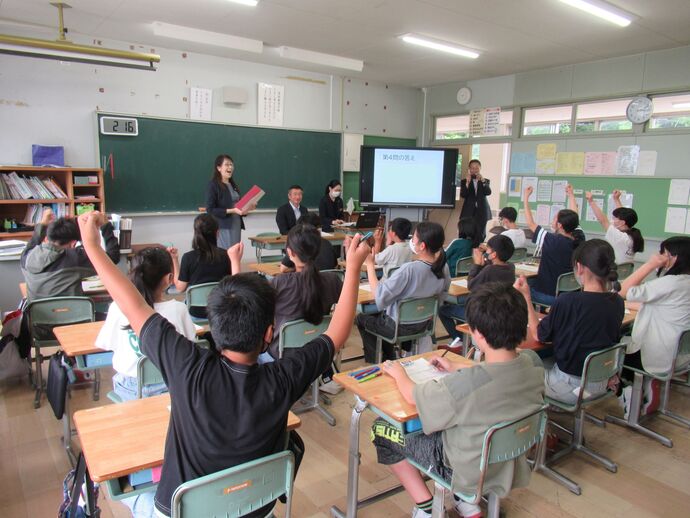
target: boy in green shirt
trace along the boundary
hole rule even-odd
[[[394,378],[405,400],[417,406],[424,434],[402,436],[390,433],[387,422],[380,419],[373,424],[373,440],[380,463],[389,465],[416,504],[412,518],[424,518],[431,515],[432,497],[419,471],[405,460],[408,456],[452,483],[453,492],[471,493],[477,487],[480,456],[485,432],[494,424],[519,418],[531,411],[536,411],[543,405],[544,373],[541,361],[534,352],[528,350],[517,352],[516,347],[525,339],[527,326],[527,307],[519,292],[510,285],[488,282],[472,293],[466,308],[467,319],[475,343],[484,354],[485,361],[471,366],[440,357],[434,359],[435,366],[449,375],[417,386],[398,362],[384,362],[383,371]],[[490,465],[484,485],[486,490],[492,490],[500,497],[506,496],[513,487],[525,487],[529,482],[530,471],[523,456],[516,460]],[[481,517],[479,506],[456,501],[456,511],[463,517]]]

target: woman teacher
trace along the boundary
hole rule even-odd
[[[325,232],[333,232],[333,225],[343,223],[344,212],[343,211],[343,202],[341,197],[342,193],[342,186],[339,180],[331,180],[326,187],[325,193],[320,202],[319,207],[319,215],[321,219],[322,229]]]
[[[209,183],[206,190],[206,211],[217,219],[219,227],[217,245],[224,250],[241,241],[241,231],[244,227],[243,216],[255,208],[254,206],[247,207],[243,210],[234,207],[241,197],[238,186],[233,178],[234,162],[229,155],[219,155],[215,160],[215,165],[212,179]]]

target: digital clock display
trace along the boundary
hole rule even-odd
[[[138,120],[134,118],[116,117],[109,117],[105,116],[100,118],[100,128],[101,134],[109,135],[138,136]]]

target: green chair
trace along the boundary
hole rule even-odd
[[[508,262],[513,263],[517,263],[522,262],[527,259],[527,248],[525,247],[521,247],[519,248],[515,248],[514,251],[513,255],[511,257],[508,261]]]
[[[319,325],[310,324],[303,319],[296,320],[284,323],[279,330],[279,357],[282,358],[285,350],[297,348],[301,347],[326,331],[331,321],[331,316],[327,314]],[[315,410],[319,412],[331,426],[335,426],[336,420],[320,403],[322,396],[329,403],[331,402],[326,397],[319,394],[319,378],[311,384],[311,398],[305,405],[293,410],[297,415],[308,411]]]
[[[376,364],[381,363],[382,359],[382,342],[385,341],[391,344],[398,345],[404,341],[415,341],[415,355],[416,353],[416,342],[421,338],[425,336],[431,336],[434,340],[435,325],[438,309],[438,297],[434,296],[425,298],[412,298],[397,302],[397,313],[398,317],[395,321],[395,331],[393,337],[389,337],[368,331],[377,337],[376,346]],[[402,335],[400,332],[400,325],[406,325],[417,324],[427,322],[428,324],[423,330],[415,333]]]
[[[159,369],[145,356],[141,356],[137,363],[137,399],[143,399],[143,388],[148,385],[152,385],[162,383],[165,381]],[[122,398],[113,391],[111,391],[106,395],[110,400],[116,403],[121,403],[123,402]]]
[[[459,258],[456,263],[455,275],[456,277],[469,275],[468,274],[474,263],[472,255],[467,257]]]
[[[261,263],[266,262],[278,262],[282,260],[283,256],[282,254],[278,255],[276,254],[265,256],[257,248],[256,252],[257,256],[257,262]],[[263,232],[256,235],[256,237],[263,237],[276,238],[281,236],[281,234],[276,232]]]
[[[657,412],[685,426],[690,427],[690,420],[671,411],[667,407],[670,394],[670,386],[674,377],[685,375],[690,375],[690,365],[687,361],[690,354],[690,330],[686,330],[681,334],[672,367],[668,372],[660,374],[653,374],[641,369],[626,366],[622,367],[634,373],[634,378],[630,408],[630,412],[627,420],[609,415],[605,417],[605,421],[627,427],[644,435],[658,441],[669,448],[673,446],[672,440],[644,426],[640,423],[652,416],[640,416],[641,407],[643,400],[643,384],[646,378],[651,378],[663,383],[663,387],[660,405]],[[684,363],[676,367],[678,358],[683,358]]]
[[[193,308],[206,308],[209,294],[218,284],[218,282],[211,282],[189,286],[185,293],[185,303],[189,311]],[[191,318],[194,323],[201,326],[208,324],[208,320],[204,318],[192,317]]]
[[[618,280],[621,281],[625,279],[633,273],[635,264],[632,262],[625,262],[627,263],[622,263],[617,266],[618,276]]]
[[[585,412],[587,407],[607,397],[614,397],[616,393],[607,389],[604,393],[595,395],[587,395],[585,388],[589,383],[606,381],[620,372],[625,352],[625,344],[618,344],[608,348],[590,353],[585,359],[578,396],[574,404],[567,403],[545,396],[545,403],[565,413],[572,414],[573,420],[573,427],[572,431],[548,419],[548,424],[572,436],[570,443],[563,449],[546,460],[546,441],[542,442],[538,451],[534,470],[563,485],[576,495],[581,495],[581,489],[579,485],[552,468],[551,465],[576,450],[585,454],[602,464],[614,474],[617,470],[617,464],[597,453],[585,445],[584,430],[585,419],[592,421],[599,426],[605,426],[605,422]]]
[[[33,384],[36,390],[34,401],[34,408],[40,408],[41,396],[45,389],[42,372],[42,360],[48,357],[42,355],[41,349],[47,347],[58,347],[59,343],[56,339],[52,331],[54,327],[94,321],[95,310],[93,301],[90,297],[67,296],[63,297],[54,297],[35,300],[28,304],[25,311],[28,319],[28,324],[35,357],[35,371],[32,375]]]
[[[324,269],[326,270],[321,270],[321,273],[332,273],[338,276],[341,281],[344,281],[345,273],[345,271],[341,269]]]
[[[563,274],[559,275],[556,286],[556,296],[566,292],[581,291],[581,286],[577,281],[574,272],[568,272]]]
[[[217,517],[232,518],[241,517],[274,501],[282,495],[286,496],[285,517],[290,518],[293,489],[293,483],[295,471],[293,454],[289,451],[284,451],[258,459],[186,482],[180,485],[173,494],[171,518],[213,518]],[[275,516],[270,511],[265,518]]]
[[[514,460],[525,454],[536,444],[542,442],[547,421],[546,405],[518,419],[497,424],[488,429],[484,436],[483,445],[480,459],[478,485],[473,494],[455,493],[458,498],[470,504],[478,505],[486,493],[488,497],[487,518],[498,518],[500,510],[500,498],[492,491],[484,492],[484,483],[490,465]],[[445,516],[444,504],[446,491],[451,491],[451,483],[430,470],[428,466],[422,466],[413,460],[408,458],[408,462],[427,475],[434,481],[435,487],[432,517],[436,518]]]

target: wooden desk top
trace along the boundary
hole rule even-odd
[[[66,355],[71,357],[106,352],[108,352],[95,346],[95,342],[99,332],[104,325],[104,321],[99,321],[56,327],[53,331],[63,351]],[[197,336],[208,331],[208,326],[200,326],[197,330]]]
[[[158,396],[82,410],[74,412],[74,420],[91,477],[96,483],[126,475],[145,469],[162,465],[165,441],[168,427],[170,398],[169,394],[163,394]],[[299,427],[301,422],[298,416],[289,412],[287,428],[291,430]]]
[[[349,371],[336,374],[333,379],[347,390],[358,396],[363,400],[376,407],[396,421],[405,422],[418,417],[418,413],[416,407],[404,401],[393,378],[384,374],[368,381],[361,383],[357,382],[354,378],[348,375]],[[472,361],[451,352],[447,354],[448,358],[454,361],[461,361],[471,365]],[[427,358],[440,355],[444,351],[434,351],[404,359],[409,360],[422,357]]]
[[[539,264],[537,263],[515,263],[515,271],[516,277],[523,275],[527,278],[531,277],[535,277],[537,276]]]
[[[106,294],[108,293],[104,286],[101,284],[94,288],[90,288],[86,285],[85,287],[86,281],[82,281],[82,289],[86,296],[93,296]],[[19,289],[22,297],[27,299],[27,287],[25,282],[19,282]]]
[[[287,240],[287,235],[280,235],[282,236],[270,237],[263,237],[257,236],[249,237],[250,241],[254,244],[262,244],[266,245],[273,244],[273,245],[286,244]],[[342,233],[334,233],[330,235],[322,235],[323,238],[329,241],[341,241],[345,240],[347,236]]]
[[[248,268],[252,271],[261,273],[265,275],[276,276],[281,274],[280,267],[280,262],[271,262],[267,263],[249,263]]]
[[[367,282],[360,285],[358,293],[357,303],[361,305],[366,304],[371,304],[375,302],[375,295],[371,290],[366,288],[370,285]],[[465,287],[456,285],[451,282],[448,292],[448,294],[455,297],[469,294],[469,290]],[[454,281],[466,280],[466,277],[456,277],[451,280]]]

